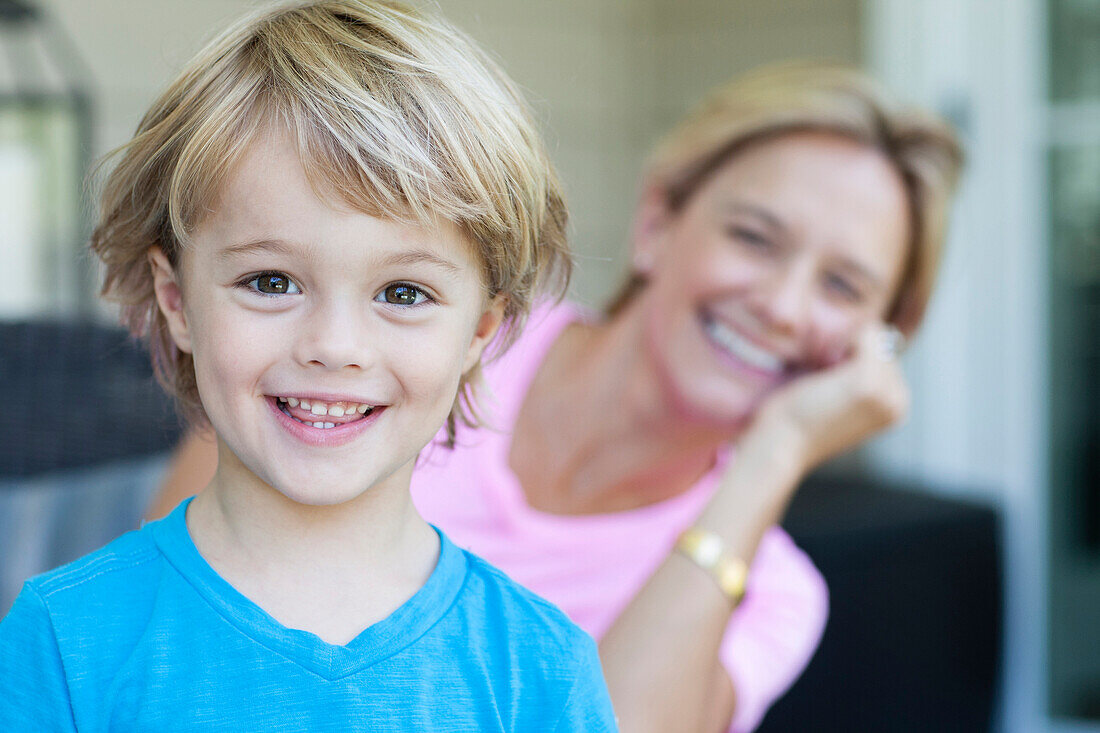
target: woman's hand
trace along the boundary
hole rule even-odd
[[[758,411],[749,429],[749,433],[766,433],[770,442],[779,441],[789,461],[793,456],[802,475],[828,459],[858,445],[872,436],[902,420],[909,410],[909,391],[894,353],[885,347],[891,337],[891,329],[877,322],[860,331],[850,357],[833,366],[799,377],[770,395]]]

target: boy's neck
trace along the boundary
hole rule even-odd
[[[187,526],[197,550],[219,575],[286,627],[311,631],[330,643],[345,644],[367,627],[389,615],[423,586],[434,569],[439,555],[439,540],[434,530],[417,514],[408,492],[412,466],[405,467],[351,501],[333,506],[313,506],[295,502],[242,469],[238,459],[221,445],[218,474],[188,507]]]

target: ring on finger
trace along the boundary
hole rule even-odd
[[[879,333],[877,355],[884,361],[891,361],[898,358],[903,351],[906,345],[906,340],[904,335],[895,326],[888,326]]]

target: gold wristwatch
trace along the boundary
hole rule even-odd
[[[744,596],[749,567],[744,561],[727,552],[723,540],[714,532],[696,527],[691,527],[684,531],[677,540],[675,549],[705,570],[713,577],[720,589],[735,608]]]

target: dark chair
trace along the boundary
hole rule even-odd
[[[783,525],[820,568],[830,587],[830,616],[821,645],[805,673],[765,717],[760,733],[803,731],[827,733],[988,731],[991,727],[999,672],[1002,625],[1002,578],[999,518],[990,507],[938,497],[907,487],[883,487],[870,479],[812,476],[794,499]]]
[[[0,324],[0,474],[0,615],[6,612],[25,578],[74,559],[139,525],[147,502],[161,479],[169,451],[180,436],[180,424],[167,397],[153,381],[148,355],[122,331],[90,323],[13,322]]]
[[[104,464],[115,460],[151,455],[176,442],[181,431],[170,401],[154,382],[148,355],[122,330],[91,323],[42,321],[38,322],[0,322],[0,440],[0,479],[33,476],[47,472]]]

